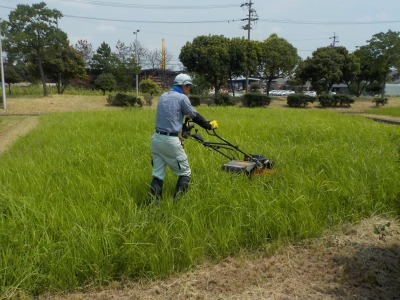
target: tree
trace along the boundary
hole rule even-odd
[[[359,97],[368,86],[376,80],[376,76],[375,76],[373,71],[371,62],[373,59],[369,50],[364,47],[361,47],[349,55],[350,63],[349,61],[348,66],[343,73],[343,80],[348,87],[350,92],[356,96]]]
[[[93,55],[92,45],[86,40],[78,40],[78,42],[74,45],[74,49],[82,56],[85,62],[85,66],[88,68],[92,59]]]
[[[132,48],[128,46],[124,45],[126,44],[124,43],[119,40],[118,41],[116,45],[116,50],[115,54],[119,61],[124,62],[129,59],[132,55]]]
[[[35,63],[39,71],[43,87],[44,96],[47,96],[46,75],[43,68],[45,49],[51,49],[57,46],[63,45],[68,46],[67,36],[64,32],[57,28],[57,22],[62,16],[61,11],[48,9],[43,1],[42,2],[37,4],[27,5],[18,4],[16,9],[10,13],[9,20],[6,24],[5,45],[6,51],[18,57],[22,57]]]
[[[182,48],[179,57],[180,60],[189,72],[195,72],[201,74],[215,89],[215,94],[217,95],[222,84],[225,83],[229,75],[230,56],[228,46],[228,39],[223,36],[213,35],[215,36],[197,36],[191,43],[187,42]]]
[[[394,68],[400,69],[400,32],[396,32],[390,30],[386,33],[381,32],[374,35],[371,39],[367,41],[369,43],[364,49],[370,52],[373,59],[372,64],[372,71],[376,73],[379,77],[379,82],[381,86],[381,97],[383,100],[385,93],[385,87],[388,77],[391,72],[391,68],[396,67]]]
[[[107,73],[102,73],[102,74],[98,76],[98,77],[95,81],[95,87],[103,92],[103,94],[104,96],[107,91],[111,91],[110,92],[114,90],[116,86],[116,80],[113,74]]]
[[[233,96],[235,96],[235,91],[233,87],[233,77],[237,77],[243,75],[246,69],[251,73],[256,73],[259,62],[259,58],[261,50],[258,43],[242,38],[233,38],[228,41],[229,64],[228,73],[228,77],[231,83],[231,89],[233,93]]]
[[[162,53],[163,52],[158,49],[156,49],[152,51],[146,51],[145,55],[145,59],[146,63],[143,65],[147,67],[154,69],[161,68],[162,62]],[[169,53],[167,49],[165,51],[165,61],[166,69],[168,69],[169,64],[171,61],[173,56]]]
[[[124,61],[117,60],[116,63],[115,67],[112,71],[112,72],[115,77],[117,81],[117,88],[120,90],[126,91],[132,88],[134,81],[135,75],[139,73],[140,72],[140,68],[137,64],[136,59],[132,56],[130,57]]]
[[[283,78],[288,77],[293,74],[295,67],[299,64],[300,59],[297,53],[297,49],[291,44],[283,38],[279,38],[277,34],[273,34],[267,39],[261,43],[262,54],[261,59],[261,63],[263,75],[267,82],[267,92],[268,96],[271,85],[272,81],[278,78]]]
[[[56,51],[44,49],[45,57],[43,63],[43,67],[47,75],[48,73],[48,78],[55,82],[57,88],[58,94],[62,94],[67,86],[69,85],[71,79],[80,79],[82,80],[86,78],[85,62],[81,54],[76,51],[72,46],[67,46],[61,48]]]
[[[22,81],[22,77],[18,72],[16,68],[13,64],[5,64],[4,67],[4,73],[7,84],[8,83],[9,89],[9,93],[11,96],[11,85]]]
[[[346,58],[349,53],[345,47],[335,47],[329,46],[327,47],[322,47],[313,52],[312,57],[305,60],[299,68],[297,75],[304,81],[310,81],[314,89],[318,91],[319,93],[324,92],[328,93],[334,84],[338,84],[343,82],[343,71],[346,65]]]
[[[97,52],[93,55],[92,60],[90,64],[91,71],[93,75],[98,76],[103,73],[110,73],[112,74],[114,70],[117,63],[117,58],[115,54],[113,54],[111,48],[107,43],[103,42],[96,51]]]

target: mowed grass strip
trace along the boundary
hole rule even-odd
[[[111,281],[125,279],[160,278],[191,267],[207,259],[219,259],[246,250],[266,249],[283,242],[319,236],[327,229],[348,222],[355,222],[373,214],[398,213],[398,201],[400,193],[399,154],[400,130],[398,126],[382,124],[360,117],[321,111],[282,109],[249,109],[230,107],[203,108],[199,111],[207,117],[217,119],[219,123],[218,133],[245,151],[254,154],[259,153],[274,159],[276,173],[270,176],[261,176],[251,179],[222,172],[220,166],[228,160],[193,140],[185,140],[185,146],[193,172],[190,190],[179,202],[174,203],[172,198],[176,177],[168,171],[161,205],[157,207],[152,204],[148,193],[151,174],[150,138],[154,129],[155,111],[141,109],[53,114],[41,116],[39,127],[20,140],[0,158],[0,278],[1,296],[39,295],[49,291],[66,291],[89,286],[104,285]],[[205,140],[211,139],[204,130],[199,129]]]
[[[372,114],[383,115],[394,116],[399,117],[400,115],[400,107],[381,107],[377,108],[371,109],[366,110],[366,113]]]

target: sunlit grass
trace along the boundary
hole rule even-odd
[[[382,115],[395,116],[400,116],[400,107],[379,107],[381,108],[369,109],[365,112],[367,113],[372,114]]]
[[[251,179],[222,172],[220,166],[228,160],[193,140],[186,140],[185,145],[193,173],[189,192],[176,204],[172,198],[176,177],[169,171],[165,184],[164,197],[159,208],[152,204],[148,194],[151,175],[150,138],[154,129],[155,110],[138,109],[115,111],[63,113],[41,116],[39,126],[0,157],[0,267],[1,295],[12,296],[22,292],[34,295],[47,291],[72,290],[89,284],[98,285],[124,278],[158,278],[192,267],[206,259],[217,259],[238,253],[242,249],[261,249],[275,243],[318,236],[325,230],[345,222],[355,222],[367,216],[395,211],[400,192],[399,155],[400,128],[392,125],[380,124],[364,118],[321,111],[282,109],[248,109],[230,108],[199,108],[204,116],[217,119],[219,123],[218,133],[250,154],[260,153],[275,160],[276,174]],[[205,139],[209,138],[203,129],[199,129]]]

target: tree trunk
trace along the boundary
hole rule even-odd
[[[62,94],[62,85],[61,74],[59,71],[58,76],[57,90],[58,94]]]
[[[269,77],[267,80],[267,96],[269,96],[270,88],[271,88],[272,78]]]
[[[232,75],[229,76],[231,88],[233,97],[235,97],[235,91],[233,87],[233,84]]]
[[[382,87],[381,92],[381,99],[384,99],[385,95],[386,80],[386,75],[384,78]]]
[[[44,96],[47,96],[48,94],[46,82],[46,80],[43,68],[42,61],[40,53],[38,53],[38,66],[42,83]]]

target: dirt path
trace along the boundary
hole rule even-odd
[[[8,120],[5,127],[0,132],[0,156],[20,137],[26,134],[35,127],[38,123],[38,117],[34,116],[28,117],[14,117],[10,120]]]
[[[218,263],[207,263],[194,270],[179,274],[169,279],[142,283],[128,281],[111,283],[103,289],[91,290],[63,295],[48,295],[40,299],[67,300],[91,299],[95,300],[112,299],[203,299],[211,300],[222,299],[312,299],[400,299],[400,221],[389,218],[376,217],[365,220],[356,226],[344,226],[341,233],[327,233],[323,238],[281,248],[276,254],[270,256],[260,253],[230,258]],[[0,155],[9,148],[16,139],[35,127],[39,117],[26,115],[60,111],[116,109],[106,106],[104,98],[93,98],[83,103],[79,97],[73,97],[67,101],[61,98],[21,99],[10,100],[7,112],[7,124],[0,132]],[[365,109],[371,107],[371,103],[361,103],[351,108],[340,108],[334,110],[346,113],[362,113]],[[285,101],[273,101],[274,106],[285,106]],[[400,106],[400,99],[391,104]],[[10,117],[10,115],[24,115],[24,117]],[[6,113],[0,109],[0,117]],[[396,121],[400,118],[389,118]]]

